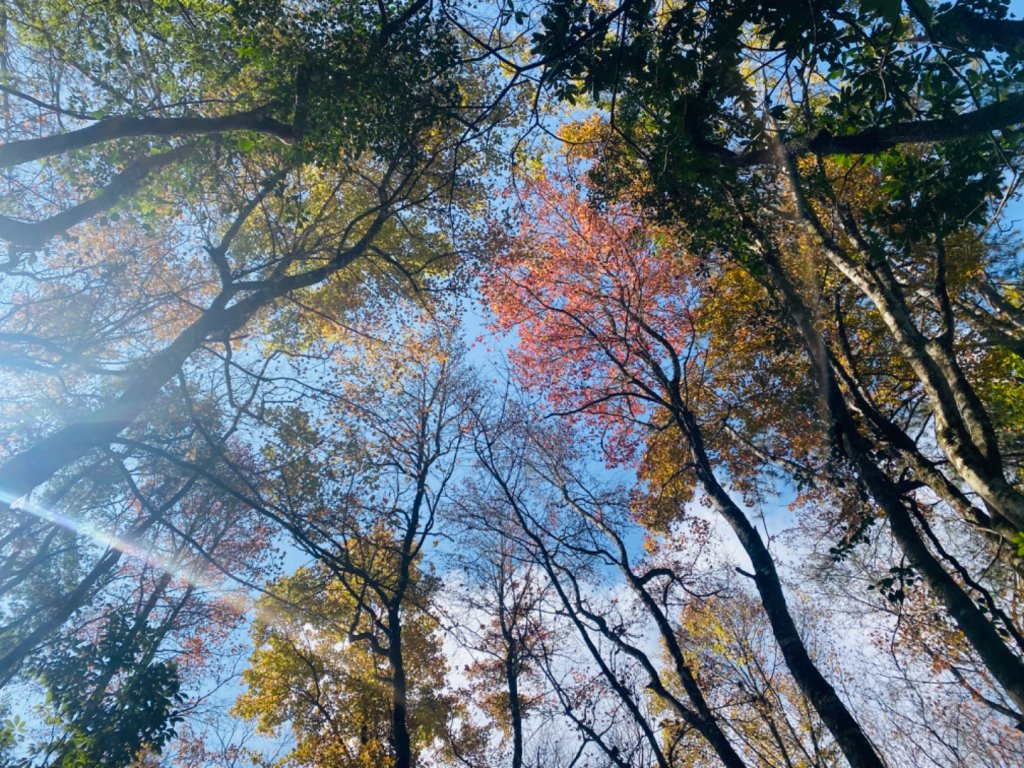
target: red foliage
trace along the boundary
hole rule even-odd
[[[525,182],[519,227],[514,233],[494,228],[492,261],[484,277],[483,290],[499,331],[517,330],[520,342],[512,357],[518,377],[530,389],[544,392],[555,408],[607,432],[607,459],[611,464],[635,461],[640,437],[637,427],[651,417],[653,405],[675,387],[685,387],[686,370],[674,371],[674,362],[686,367],[695,343],[693,327],[697,291],[683,268],[684,255],[668,233],[648,224],[627,204],[613,203],[597,206],[588,200],[586,185],[577,183],[570,170],[560,175],[551,173]]]

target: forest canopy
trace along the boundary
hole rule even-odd
[[[1024,23],[1003,0],[810,0],[472,0],[227,0],[0,0],[0,765],[13,767],[574,768],[999,767],[1024,764],[1024,308],[1020,184],[1024,145]]]

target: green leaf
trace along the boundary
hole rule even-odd
[[[901,0],[861,0],[861,6],[865,11],[878,13],[884,19],[891,24],[897,24],[900,19],[900,14],[902,5]]]
[[[1024,532],[1016,534],[1017,535],[1013,538],[1013,542],[1017,547],[1017,555],[1023,557],[1024,557]]]

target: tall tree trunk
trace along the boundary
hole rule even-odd
[[[96,585],[104,576],[111,573],[123,554],[120,550],[110,550],[96,564],[85,578],[69,593],[54,601],[51,613],[34,629],[0,657],[0,686],[6,685],[16,673],[23,660],[31,653],[47,638],[56,631],[80,608],[92,597]]]
[[[518,688],[519,676],[519,662],[517,656],[518,649],[515,640],[511,638],[505,655],[504,664],[506,683],[509,699],[509,712],[512,734],[512,768],[522,768],[523,758],[523,724],[522,711]]]
[[[783,270],[774,250],[764,247],[763,259],[771,280],[782,296],[785,305],[808,352],[826,410],[834,425],[833,439],[837,441],[856,468],[867,491],[886,515],[895,539],[912,564],[945,607],[986,667],[1020,711],[1024,713],[1024,661],[1008,648],[984,613],[934,556],[919,534],[897,488],[871,456],[870,447],[856,425],[834,372],[832,359],[821,333],[817,329],[799,294]]]
[[[408,707],[407,684],[402,645],[402,629],[400,611],[398,605],[388,609],[388,658],[392,676],[392,736],[395,760],[394,768],[413,768],[413,759],[410,735],[408,725]]]
[[[860,726],[811,658],[788,609],[786,598],[772,557],[760,536],[743,511],[738,507],[715,477],[704,446],[702,433],[694,415],[677,400],[674,414],[678,425],[686,437],[701,485],[717,511],[732,528],[753,566],[755,584],[773,632],[791,674],[836,741],[852,768],[885,768],[882,759]]]
[[[485,440],[486,448],[478,448],[478,455],[484,468],[499,486],[519,528],[530,543],[538,563],[548,577],[553,588],[564,608],[567,616],[611,689],[623,704],[651,748],[659,768],[670,768],[670,764],[663,751],[656,734],[638,704],[607,663],[580,617],[580,606],[573,601],[561,579],[559,569],[538,532],[534,523],[506,481],[491,450],[492,446]],[[636,656],[636,649],[622,648],[639,661],[650,677],[652,691],[661,695],[656,672],[648,659]],[[664,700],[688,722],[692,721],[694,713],[674,705],[674,698],[669,694]],[[566,573],[564,577],[572,583],[572,573]]]

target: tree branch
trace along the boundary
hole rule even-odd
[[[119,116],[108,118],[81,129],[40,138],[12,141],[0,146],[0,167],[14,166],[98,144],[129,137],[203,135],[245,130],[274,136],[289,144],[295,140],[292,128],[267,116],[262,108],[257,110],[218,117],[176,117],[172,118]]]

